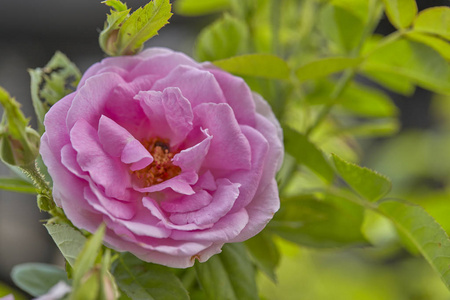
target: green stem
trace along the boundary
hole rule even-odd
[[[65,219],[65,215],[60,208],[56,207],[55,202],[54,202],[51,189],[48,183],[42,173],[40,172],[36,161],[35,161],[27,165],[19,167],[23,173],[27,175],[32,181],[34,185],[38,191],[38,207],[42,210],[49,212],[52,216],[57,217],[61,217]]]
[[[353,79],[357,71],[353,70],[347,70],[341,77],[338,83],[332,93],[330,97],[332,101],[326,104],[319,113],[319,114],[314,123],[309,127],[305,133],[306,137],[309,137],[314,130],[323,122],[330,112],[331,110],[338,102],[339,97],[341,96],[349,84]]]
[[[330,96],[331,101],[324,106],[317,117],[313,124],[307,129],[305,133],[306,137],[309,137],[314,130],[322,123],[329,114],[331,110],[338,102],[338,100],[353,79],[356,73],[356,69],[354,68],[352,69],[347,69],[344,73],[340,78],[338,82]],[[381,17],[382,11],[382,6],[378,1],[372,0],[370,3],[370,10],[371,14],[368,19],[368,21],[364,29],[360,40],[357,46],[351,51],[350,56],[353,57],[358,57],[364,44],[364,42],[374,30],[379,21]],[[398,36],[393,34],[388,40],[394,39],[394,40],[398,38]],[[400,36],[401,36],[402,32],[394,32]]]
[[[38,167],[36,161],[24,166],[20,166],[21,171],[25,174],[33,181],[33,185],[37,188],[40,193],[51,194],[51,190],[49,186],[41,172],[40,172]]]

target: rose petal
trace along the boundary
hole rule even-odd
[[[191,171],[198,172],[203,163],[204,160],[209,150],[210,144],[211,144],[212,136],[208,135],[205,132],[206,137],[203,141],[187,149],[182,150],[180,153],[176,154],[173,158],[173,164],[180,167],[184,171]]]
[[[93,183],[89,187],[85,187],[84,192],[84,197],[89,203],[94,208],[101,213],[109,216],[113,218],[129,220],[133,218],[136,214],[136,210],[133,203],[120,201],[120,200],[105,196]]]
[[[79,119],[75,124],[70,132],[70,137],[73,147],[77,153],[77,160],[82,170],[88,172],[93,181],[103,187],[107,196],[125,200],[129,194],[127,188],[131,187],[131,181],[126,166],[117,158],[112,157],[105,152],[98,139],[97,133],[95,129],[83,119]]]
[[[172,178],[161,183],[157,184],[147,187],[133,187],[136,191],[148,193],[162,191],[169,188],[178,193],[186,195],[191,195],[196,192],[192,189],[192,185],[196,183],[198,179],[198,175],[194,172],[184,172],[179,175]]]
[[[267,224],[273,217],[273,216],[278,210],[280,206],[279,196],[278,191],[276,180],[272,178],[272,182],[268,185],[260,192],[255,197],[249,205],[245,208],[249,216],[249,220],[247,225],[238,236],[232,239],[231,242],[239,242],[244,241],[252,237],[260,232]]]
[[[208,154],[203,164],[204,169],[213,168],[225,170],[250,169],[251,165],[251,155],[249,142],[242,133],[238,123],[237,123],[232,110],[228,104],[222,104],[204,103],[194,108],[195,120],[195,126],[200,126],[209,130],[209,134],[213,136]]]
[[[221,70],[214,66],[212,66],[207,68],[208,71],[212,73],[223,91],[226,101],[232,108],[235,114],[236,119],[239,124],[243,124],[251,126],[255,126],[255,103],[254,103],[251,90],[242,78],[234,76]]]
[[[201,226],[204,225],[213,224],[228,213],[233,206],[235,201],[239,195],[239,188],[240,184],[230,182],[228,179],[219,179],[217,182],[217,189],[214,194],[210,204],[196,211],[184,213],[177,213],[171,214],[169,218],[173,223],[181,225],[186,224],[194,223]]]
[[[175,68],[166,76],[155,82],[151,90],[161,91],[169,87],[178,87],[181,91],[184,97],[189,100],[190,103],[193,108],[202,103],[225,103],[226,101],[220,87],[214,77],[210,72],[201,70],[185,65],[180,65]]]
[[[101,116],[99,123],[98,136],[103,148],[109,155],[120,158],[123,163],[131,164],[130,169],[133,171],[144,168],[153,162],[153,158],[146,148],[138,141],[125,129],[112,120],[105,116]]]
[[[47,169],[53,180],[53,188],[52,192],[54,200],[58,206],[62,207],[66,215],[76,227],[92,232],[94,232],[98,226],[102,221],[102,217],[95,213],[83,197],[83,192],[87,182],[77,177],[66,169],[54,155],[50,150],[47,140],[48,138],[45,132],[41,139],[40,151]],[[71,184],[65,184],[69,182]]]
[[[199,190],[195,194],[181,197],[171,201],[163,201],[161,204],[161,208],[170,213],[184,213],[198,210],[210,204],[213,198],[208,192],[204,190]]]
[[[84,85],[78,89],[68,112],[66,120],[67,124],[67,128],[71,129],[78,120],[83,119],[93,127],[97,129],[99,117],[104,113],[105,105],[109,100],[113,90],[118,85],[124,83],[123,79],[118,75],[114,73],[104,73],[87,79]]]
[[[173,231],[170,237],[176,240],[201,241],[226,242],[230,241],[237,237],[247,225],[249,220],[249,216],[244,208],[239,211],[234,213],[228,214],[215,223],[214,226],[208,229],[195,231]]]
[[[151,91],[142,91],[134,98],[140,101],[141,106],[150,121],[151,131],[150,135],[157,136],[170,139],[171,146],[178,144],[185,139],[188,134],[192,129],[192,125],[193,115],[190,103],[187,99],[182,96],[181,91],[177,88],[166,88],[163,92]]]

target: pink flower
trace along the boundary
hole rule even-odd
[[[42,136],[41,154],[53,180],[53,195],[58,206],[62,207],[68,218],[78,227],[93,233],[103,221],[107,227],[105,241],[108,246],[119,251],[129,251],[143,260],[173,267],[185,268],[193,265],[195,258],[202,262],[220,251],[224,243],[244,241],[260,232],[279,208],[279,199],[275,175],[281,164],[283,153],[281,129],[268,104],[258,95],[251,92],[243,80],[216,68],[210,64],[199,64],[183,54],[160,48],[153,48],[134,56],[108,58],[90,67],[84,75],[76,91],[57,102],[45,116],[46,133]]]

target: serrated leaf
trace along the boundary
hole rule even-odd
[[[284,140],[285,148],[286,152],[293,156],[299,165],[300,164],[305,165],[328,182],[330,182],[333,180],[334,174],[333,170],[326,159],[321,151],[302,134],[286,126],[283,130],[284,136]]]
[[[77,67],[61,52],[57,51],[45,67],[28,70],[31,77],[31,93],[33,105],[38,119],[39,129],[41,133],[44,131],[43,122],[45,115],[52,105],[68,94],[75,90],[81,77],[81,74]]]
[[[112,7],[114,9],[119,12],[128,10],[126,3],[124,3],[118,0],[107,0],[103,2],[101,2],[108,6]]]
[[[438,37],[431,35],[419,32],[411,31],[413,32],[410,32],[406,33],[406,37],[414,41],[419,42],[425,44],[430,47],[437,51],[440,55],[448,61],[450,61],[450,42],[444,40]]]
[[[364,215],[363,208],[340,197],[333,195],[326,195],[320,198],[310,195],[301,195],[284,200],[280,209],[276,214],[274,218],[268,225],[267,229],[285,239],[303,246],[322,248],[346,246],[350,244],[365,244],[367,243],[360,229],[364,219]]]
[[[331,4],[327,4],[322,9],[318,17],[318,28],[328,39],[336,44],[342,51],[340,52],[348,53],[357,46],[361,39],[364,26],[364,20],[361,19],[350,10],[348,10],[340,6],[336,6]]]
[[[316,79],[330,75],[339,72],[343,71],[349,68],[353,68],[357,66],[362,62],[362,58],[333,57],[328,57],[311,62],[299,67],[296,71],[297,78],[301,81]]]
[[[255,279],[255,273],[249,257],[243,244],[239,243],[227,244],[222,248],[222,253],[214,256],[204,263],[196,263],[194,267],[197,273],[200,284],[206,294],[208,299],[223,300],[237,300],[242,299],[255,300],[259,299]]]
[[[118,34],[117,41],[117,55],[129,55],[137,53],[142,49],[144,42],[155,36],[162,27],[168,23],[168,21],[172,15],[171,10],[171,5],[169,0],[153,0],[142,8],[140,8],[133,12],[130,17],[123,22]]]
[[[440,225],[422,208],[419,206],[404,202],[389,201],[385,201],[379,204],[378,210],[392,221],[396,226],[405,236],[409,238],[435,271],[439,274],[445,285],[450,289],[450,274],[449,270],[450,262],[450,241],[447,235]]]
[[[399,29],[403,29],[409,27],[413,21],[417,13],[418,9],[415,0],[383,0],[384,5],[385,3],[386,14],[388,18],[392,25]]]
[[[88,238],[83,248],[77,258],[74,264],[73,279],[73,289],[76,290],[80,287],[82,278],[94,265],[102,245],[104,233],[105,233],[105,226],[103,223],[97,230],[94,235]]]
[[[50,288],[51,288],[59,282],[62,281],[68,282],[67,275],[65,271],[58,267],[51,265],[40,263],[26,263],[24,264],[16,265],[12,270],[11,277],[15,284],[22,289],[33,296],[36,297],[46,294]]]
[[[76,230],[72,227],[66,224],[53,224],[49,223],[49,224],[44,225],[64,257],[69,263],[73,267],[75,263],[76,259],[81,252],[87,240],[80,232]]]
[[[273,240],[272,236],[264,231],[244,242],[251,255],[252,259],[258,268],[268,276],[273,282],[277,281],[275,270],[279,263],[280,259],[280,254],[276,245]]]
[[[259,77],[273,79],[288,79],[290,71],[286,62],[282,59],[274,55],[268,54],[248,54],[246,55],[237,56],[221,60],[213,61],[213,64],[223,69],[224,70],[238,75],[247,76]]]
[[[159,265],[143,262],[131,254],[126,253],[120,255],[113,269],[112,273],[116,280],[118,286],[129,298],[136,300],[158,300],[162,299],[167,300],[178,300],[189,299],[188,293],[184,288],[179,280],[169,268]]]
[[[333,153],[332,156],[338,174],[348,183],[350,187],[367,200],[372,201],[377,201],[387,194],[391,188],[391,182],[384,176],[374,171],[343,160]]]
[[[413,30],[432,34],[437,35],[446,39],[450,41],[450,8],[443,6],[441,7],[432,7],[424,10],[419,13],[414,21],[413,26]]]
[[[33,194],[37,194],[37,191],[35,187],[28,181],[18,178],[10,178],[0,177],[0,189],[17,192],[28,193]]]
[[[401,39],[384,45],[371,53],[364,62],[362,66],[363,70],[368,71],[379,71],[402,76],[410,80],[423,87],[439,93],[450,94],[450,65],[439,53],[432,48],[426,45],[405,39]]]
[[[196,54],[199,61],[211,61],[223,59],[238,55],[243,53],[246,51],[248,40],[248,29],[246,24],[240,20],[225,13],[224,17],[216,21],[202,30],[197,39],[196,44]]]
[[[187,16],[197,16],[209,14],[221,11],[226,9],[231,6],[230,0],[177,0],[174,4],[174,10],[177,14]]]

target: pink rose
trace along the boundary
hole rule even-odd
[[[107,227],[105,241],[108,246],[119,251],[128,251],[145,261],[181,268],[192,266],[196,258],[202,262],[220,251],[224,243],[244,241],[260,232],[279,208],[279,199],[275,175],[281,164],[283,153],[281,129],[268,104],[258,95],[251,92],[243,80],[216,68],[210,64],[199,64],[183,54],[160,48],[153,48],[134,56],[108,58],[90,67],[84,75],[76,91],[57,102],[46,115],[45,122],[46,133],[42,137],[41,154],[53,181],[53,197],[75,226],[93,233],[103,221]]]

